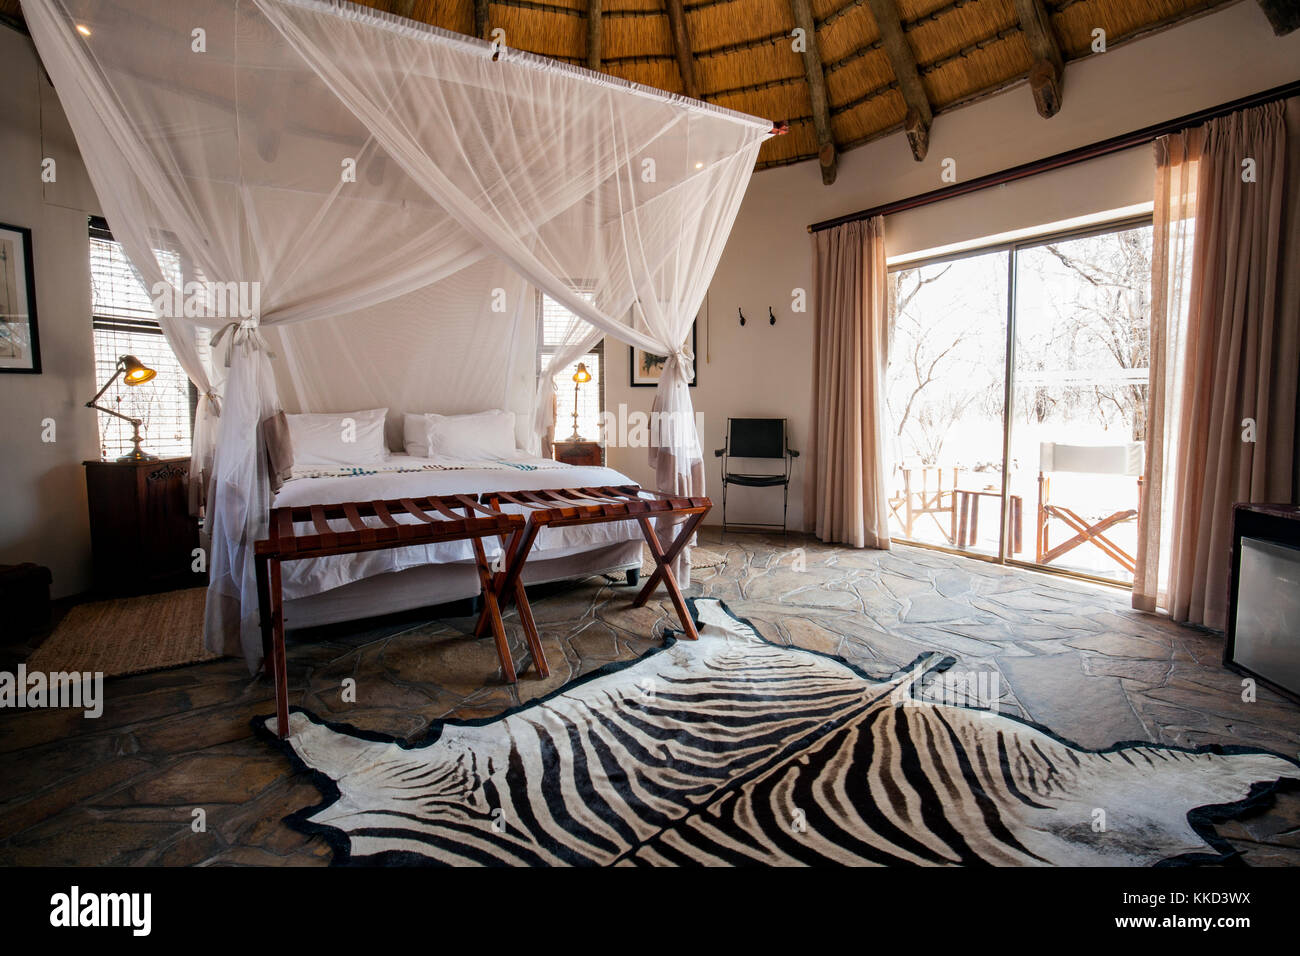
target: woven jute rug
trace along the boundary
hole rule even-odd
[[[135,674],[214,659],[203,645],[203,624],[206,588],[188,589],[77,605],[71,608],[52,634],[33,653],[26,663],[28,670],[104,673],[106,677]]]

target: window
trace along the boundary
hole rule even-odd
[[[150,296],[118,242],[114,241],[102,220],[92,220],[89,233],[89,253],[92,295],[92,321],[97,387],[113,376],[120,355],[133,355],[158,374],[151,381],[130,388],[118,380],[101,398],[99,403],[143,422],[141,431],[144,450],[160,457],[182,457],[191,454],[191,433],[197,395],[156,322]],[[98,412],[101,458],[111,460],[132,451],[132,428],[129,422]],[[163,266],[171,265],[179,276],[179,261],[168,263],[164,257]]]
[[[555,435],[557,442],[571,438],[574,431],[575,385],[573,378],[579,364],[584,364],[592,379],[577,388],[577,433],[583,440],[604,443],[600,428],[600,416],[604,409],[604,377],[603,373],[604,343],[602,339],[587,353],[554,373],[557,401]],[[545,294],[538,292],[538,319],[539,369],[545,365],[548,357],[564,344],[575,318],[569,310]],[[583,297],[590,300],[592,294],[584,292]]]
[[[1004,244],[890,269],[890,294],[894,327],[886,385],[894,470],[890,498],[891,528],[902,539],[1119,583],[1131,583],[1147,408],[1148,343],[1152,229],[1148,218]]]

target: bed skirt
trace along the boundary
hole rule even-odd
[[[479,596],[480,585],[473,561],[424,565],[365,578],[324,592],[285,601],[285,625],[289,631],[328,624],[357,620]],[[643,542],[639,539],[547,557],[535,553],[523,568],[522,577],[527,586],[641,568]]]

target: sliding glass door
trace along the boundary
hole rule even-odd
[[[905,539],[997,556],[1000,544],[1004,418],[1008,251],[995,251],[892,271],[890,289],[893,323],[887,393],[894,479],[890,503],[892,534]]]
[[[1130,584],[1132,579],[1147,400],[1151,227],[1142,226],[1049,241],[1016,249],[1013,369],[1013,413],[1010,417],[1010,492],[1033,505],[1033,526],[1025,561]]]
[[[888,383],[893,469],[891,501],[891,533],[903,540],[1120,583],[1131,583],[1146,420],[1151,232],[1149,221],[1130,221],[1089,230],[997,246],[951,258],[906,265],[890,272],[894,323]]]

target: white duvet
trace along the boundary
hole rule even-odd
[[[286,482],[273,500],[273,508],[438,495],[635,484],[629,477],[611,468],[563,465],[548,459],[520,458],[507,461],[456,461],[393,455],[386,466],[351,475],[311,473],[317,477],[297,476]],[[283,593],[287,601],[316,594],[368,577],[434,563],[466,562],[474,560],[471,541],[458,541],[288,562],[283,565]],[[532,550],[534,556],[555,557],[641,538],[637,523],[626,521],[561,528],[542,528]],[[501,545],[495,538],[483,540],[489,561],[501,553]],[[329,524],[336,531],[350,530],[347,520],[339,519]],[[296,530],[310,534],[311,524],[296,524]],[[413,522],[418,520],[403,514],[395,520]],[[382,526],[378,519],[367,519],[367,523]]]

